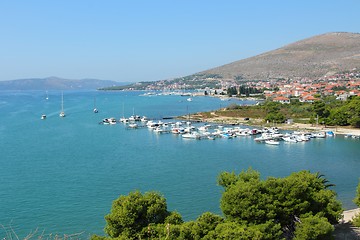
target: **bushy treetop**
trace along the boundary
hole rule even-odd
[[[106,222],[105,232],[109,237],[92,236],[92,239],[170,239],[184,239],[188,240],[209,239],[288,239],[330,239],[333,229],[332,225],[340,219],[342,210],[340,202],[336,200],[336,193],[328,188],[332,185],[320,174],[307,171],[296,172],[287,177],[281,178],[270,177],[264,180],[260,179],[260,172],[250,169],[239,174],[224,172],[218,176],[218,184],[224,188],[220,206],[223,212],[223,217],[209,212],[204,213],[194,221],[184,222],[178,212],[168,212],[165,198],[157,192],[149,192],[142,194],[138,191],[132,192],[127,196],[121,196],[113,202],[111,212],[105,216]]]

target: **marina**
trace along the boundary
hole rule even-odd
[[[264,143],[272,145],[279,145],[280,142],[289,143],[307,142],[313,138],[318,138],[335,137],[335,133],[331,131],[318,131],[314,132],[306,131],[281,131],[276,127],[264,128],[260,129],[256,128],[250,128],[246,126],[241,127],[239,126],[225,126],[216,124],[212,125],[202,123],[198,121],[194,122],[188,121],[164,122],[164,120],[145,120],[144,118],[132,116],[128,118],[121,117],[117,122],[115,118],[106,118],[99,124],[108,124],[109,120],[113,122],[112,124],[116,124],[116,122],[123,123],[126,129],[143,128],[147,128],[155,133],[171,133],[176,135],[180,135],[184,138],[197,139],[197,140],[206,139],[214,140],[217,138],[224,138],[228,139],[238,137],[244,137],[253,136],[253,141],[260,143]],[[348,138],[359,139],[355,135],[345,135],[344,137]]]
[[[190,96],[168,95],[158,95],[142,96],[142,92],[122,92],[68,91],[63,93],[65,118],[59,118],[59,106],[61,106],[61,92],[49,91],[49,100],[44,100],[44,91],[3,91],[0,95],[1,124],[0,129],[1,158],[0,179],[1,205],[0,224],[12,227],[21,237],[36,229],[50,233],[62,233],[69,234],[83,232],[87,236],[94,233],[102,234],[105,223],[104,216],[109,213],[113,200],[134,190],[146,191],[155,190],[161,192],[167,200],[168,208],[179,212],[185,220],[193,220],[206,211],[221,214],[219,203],[222,190],[216,183],[217,177],[223,170],[238,173],[250,167],[260,172],[263,178],[271,176],[282,177],[303,169],[324,174],[327,180],[337,186],[333,187],[346,210],[356,207],[352,202],[359,179],[360,159],[359,139],[343,135],[327,136],[323,138],[312,137],[308,140],[292,142],[284,141],[296,135],[305,139],[309,133],[303,135],[299,132],[268,128],[278,139],[280,145],[274,146],[255,139],[265,134],[265,128],[240,125],[231,125],[179,120],[174,118],[202,111],[211,111],[224,106],[224,102],[216,98],[193,96],[191,102],[185,100]],[[229,99],[226,104],[254,104],[256,103]],[[98,124],[105,119],[112,119],[116,124]],[[130,122],[129,118],[133,115],[140,115],[140,120]],[[101,110],[96,114],[92,113],[96,96],[96,107]],[[39,118],[43,113],[47,116],[45,122]]]

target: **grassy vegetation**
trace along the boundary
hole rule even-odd
[[[355,227],[360,227],[360,214],[358,214],[353,218],[352,223]]]
[[[289,104],[285,104],[269,101],[264,102],[264,104],[252,106],[241,106],[234,104],[229,105],[228,107],[211,112],[200,113],[196,114],[196,118],[204,120],[218,119],[222,117],[229,119],[231,118],[237,121],[252,120],[262,121],[262,123],[284,123],[287,119],[291,119],[296,123],[307,123],[331,126],[350,126],[358,128],[360,127],[360,97],[350,97],[347,101],[340,101],[333,98],[328,98],[312,103],[301,103],[297,101],[293,101]]]
[[[199,113],[196,115],[198,118],[207,119],[223,117],[237,119],[240,121],[243,121],[248,118],[251,121],[255,119],[261,120],[265,122],[269,113],[275,113],[283,116],[280,121],[291,118],[294,119],[294,122],[309,123],[311,115],[311,104],[305,104],[299,105],[295,104],[287,105],[289,104],[284,105],[275,103],[274,104],[269,102],[264,105],[248,106],[241,106],[234,104],[222,109],[212,112],[207,112]],[[267,106],[269,105],[274,105],[271,107]],[[271,121],[273,119],[267,119]],[[279,121],[275,122],[279,123]]]

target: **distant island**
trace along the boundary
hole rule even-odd
[[[67,79],[56,77],[49,77],[45,78],[37,78],[21,79],[5,81],[0,81],[0,90],[81,90],[79,89],[86,90],[95,90],[101,88],[113,86],[126,85],[130,83],[126,82],[118,82],[109,80],[89,79],[73,80],[75,79]]]

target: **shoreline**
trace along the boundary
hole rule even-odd
[[[203,116],[199,114],[192,114],[189,119],[190,120],[205,122],[210,123],[222,124],[237,125],[243,125],[255,127],[269,127],[273,126],[277,127],[282,130],[303,131],[323,131],[327,132],[328,131],[332,131],[335,135],[339,134],[340,135],[353,135],[360,136],[360,128],[347,127],[333,126],[315,126],[311,124],[302,123],[280,124],[274,124],[276,125],[268,124],[264,124],[262,119],[252,119],[248,121],[244,120],[240,118],[229,117],[219,116],[215,115],[215,113],[211,113],[212,117],[208,118],[203,118]],[[184,116],[180,118],[188,118],[188,116]]]
[[[339,223],[334,225],[335,229],[333,236],[335,240],[341,240],[345,239],[352,240],[360,239],[360,228],[358,227],[353,226],[351,222],[352,218],[357,214],[360,214],[360,208],[355,208],[357,209],[354,209],[343,211],[343,217],[339,222]]]
[[[338,222],[343,223],[347,223],[351,221],[355,215],[360,214],[360,208],[354,208],[356,209],[352,209],[343,211],[343,218]]]
[[[328,127],[324,127],[318,128],[311,126],[311,124],[302,124],[296,123],[294,124],[293,124],[296,128],[309,130],[324,131],[332,131],[336,134],[345,135],[355,135],[359,136],[360,134],[360,129],[356,128],[337,127],[332,126]]]

